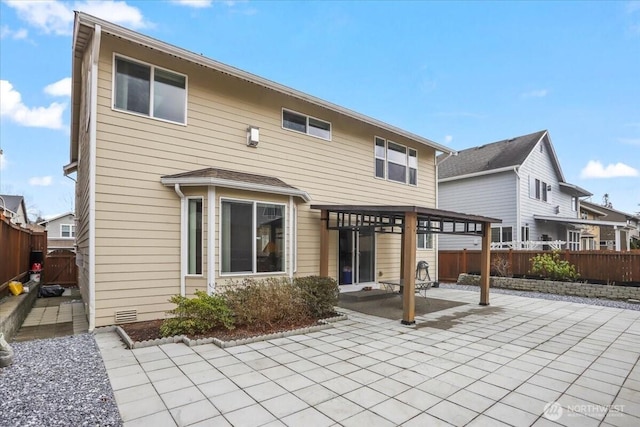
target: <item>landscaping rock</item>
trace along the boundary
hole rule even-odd
[[[0,333],[0,368],[3,368],[9,366],[13,363],[13,359],[14,353],[12,348],[7,342],[4,337],[4,333]]]

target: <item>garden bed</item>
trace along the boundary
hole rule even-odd
[[[160,328],[163,320],[155,320],[138,322],[119,325],[116,330],[129,349],[146,347],[170,343],[182,342],[189,346],[199,345],[212,343],[220,347],[224,348],[288,336],[309,333],[332,327],[332,323],[347,319],[347,315],[334,312],[334,316],[317,320],[311,319],[295,322],[282,322],[270,326],[262,325],[240,326],[230,330],[220,327],[203,334],[191,335],[179,335],[171,337],[161,337]]]

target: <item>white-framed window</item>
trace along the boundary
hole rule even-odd
[[[418,163],[417,150],[405,146],[379,137],[374,137],[374,144],[375,170],[375,176],[379,178],[411,185],[417,185],[418,176],[417,178]]]
[[[220,240],[221,249],[220,258],[221,274],[225,275],[238,274],[283,273],[285,269],[285,232],[286,204],[233,199],[221,199]]]
[[[114,55],[113,109],[119,110],[181,124],[186,124],[187,76],[136,60],[129,59],[119,55]]]
[[[203,253],[203,197],[187,197],[188,210],[187,215],[187,245],[188,249],[187,254],[187,274],[192,275],[202,275]]]
[[[549,193],[551,188],[550,184],[536,178],[535,179],[530,176],[529,179],[530,188],[529,189],[529,196],[534,199],[546,202],[551,202]]]
[[[76,225],[74,224],[61,224],[60,227],[60,236],[63,238],[75,238],[76,236]]]
[[[417,249],[433,249],[433,233],[419,233],[417,236]],[[427,228],[427,221],[419,221],[418,228],[423,231]]]
[[[568,239],[567,248],[572,251],[576,251],[580,250],[580,232],[578,231],[568,231]]]
[[[530,239],[530,227],[527,225],[521,227],[521,241],[526,242],[528,242]]]
[[[282,128],[291,130],[330,141],[331,141],[331,123],[326,121],[302,114],[290,110],[282,109]]]
[[[508,247],[507,242],[512,242],[513,238],[512,227],[491,227],[491,243],[502,243],[501,247],[505,248]]]

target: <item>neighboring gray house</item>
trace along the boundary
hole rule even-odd
[[[64,249],[75,250],[75,243],[76,231],[75,216],[73,212],[67,212],[38,223],[38,225],[45,227],[47,234],[47,248],[49,252],[59,249]]]
[[[640,240],[640,217],[586,201],[582,201],[581,205],[593,211],[597,210],[604,215],[600,217],[599,232],[599,248],[603,250],[630,250],[632,240]]]
[[[444,154],[438,157],[438,205],[440,209],[462,212],[473,212],[477,214],[502,219],[503,223],[492,227],[492,247],[497,248],[530,249],[580,249],[581,232],[585,224],[591,224],[593,220],[583,220],[580,216],[580,197],[592,196],[588,191],[566,182],[548,132],[544,130],[538,132],[463,150],[452,156]],[[439,250],[480,249],[480,238],[440,235],[439,240]]]
[[[0,212],[14,224],[19,225],[26,228],[29,223],[26,206],[23,196],[15,195],[0,195]]]

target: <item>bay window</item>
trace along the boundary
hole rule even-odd
[[[220,231],[221,235],[221,249],[220,260],[222,273],[235,274],[248,274],[272,272],[284,272],[285,262],[284,258],[285,210],[285,205],[280,204],[238,200],[222,200],[221,205]]]

